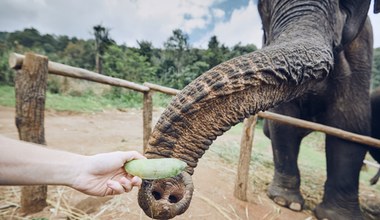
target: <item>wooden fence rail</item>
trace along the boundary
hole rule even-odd
[[[57,75],[65,76],[75,78],[82,79],[109,85],[121,87],[139,92],[148,92],[149,88],[145,86],[136,83],[121,79],[107,76],[94,72],[85,69],[74,67],[59,63],[48,61],[48,69],[49,73]],[[11,53],[9,59],[9,64],[12,69],[19,69],[23,65],[23,61],[26,56],[16,53]]]
[[[50,61],[48,61],[47,66],[48,72],[53,74],[87,80],[133,90],[144,94],[143,109],[143,146],[145,151],[152,128],[153,103],[152,98],[152,93],[156,91],[169,95],[175,95],[180,91],[178,90],[146,82],[142,85],[128,81],[103,75],[87,70],[66,65]],[[303,120],[268,112],[260,112],[256,114],[260,117],[304,128],[323,132],[327,134],[333,135],[343,139],[380,148],[380,140],[370,137],[349,132],[339,129]],[[255,122],[256,115],[244,121],[244,131],[242,132],[241,147],[241,151],[240,156],[242,161],[239,165],[237,180],[235,186],[235,196],[242,200],[246,200],[246,193],[248,177],[249,160],[252,150],[252,145],[254,126],[251,124]],[[26,58],[31,59],[36,56],[42,57],[39,55],[29,53],[25,56],[17,53],[11,53],[9,59],[9,63],[10,67],[17,70],[22,69]],[[32,202],[34,198],[28,194],[32,198],[20,198]],[[27,208],[22,208],[24,212],[28,212]],[[19,101],[25,99],[17,97]],[[44,70],[34,70],[38,72]],[[43,117],[41,126],[43,127]]]

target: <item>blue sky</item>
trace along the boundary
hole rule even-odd
[[[81,38],[86,39],[92,38],[91,30],[94,25],[101,24],[106,27],[110,28],[110,36],[120,44],[125,44],[129,46],[136,46],[136,41],[146,40],[151,42],[157,47],[162,47],[163,43],[172,34],[172,30],[179,28],[186,32],[190,38],[190,43],[195,47],[206,47],[211,36],[216,35],[220,42],[228,46],[232,46],[240,42],[244,44],[253,43],[257,46],[261,47],[261,22],[257,11],[256,0],[125,0],[0,0],[0,31],[8,31],[21,30],[27,27],[37,28],[43,34],[47,33]],[[369,13],[374,27],[375,35],[375,47],[380,47],[380,15],[374,16],[372,8]]]

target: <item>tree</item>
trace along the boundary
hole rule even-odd
[[[69,65],[76,67],[85,68],[83,69],[93,70],[95,65],[94,60],[95,55],[92,44],[93,43],[92,41],[78,40],[74,42],[70,41],[67,45],[63,52],[59,53],[61,54],[59,58],[57,56],[57,59],[66,64]]]
[[[155,72],[155,68],[150,65],[145,56],[141,56],[141,55],[130,48],[123,48],[116,45],[111,45],[107,51],[104,56],[104,67],[105,73],[110,76],[116,77],[139,83],[142,83],[146,81],[150,81],[153,77]]]
[[[14,45],[18,44],[23,46],[24,47],[31,48],[41,43],[41,38],[42,38],[39,32],[39,31],[34,28],[27,28],[22,31],[16,31],[10,34],[7,41]]]
[[[173,60],[175,65],[176,71],[178,73],[182,72],[182,71],[186,64],[186,54],[189,50],[190,46],[188,42],[189,36],[179,29],[175,29],[173,32],[173,35],[168,38],[168,39],[164,44],[164,46],[166,50],[166,59],[171,59]]]
[[[144,41],[137,41],[137,42],[139,46],[139,51],[138,49],[139,54],[146,57],[149,62],[152,62],[153,52],[153,46],[151,42],[143,40]]]
[[[102,74],[102,70],[103,56],[109,46],[115,43],[114,40],[111,39],[109,35],[109,29],[104,27],[101,25],[97,25],[93,27],[94,32],[93,33],[95,38],[96,58],[96,71],[101,74]]]
[[[257,47],[253,44],[248,44],[244,46],[239,42],[239,43],[233,46],[232,49],[232,50],[228,58],[230,59],[231,58],[243,55],[257,50]]]
[[[14,79],[15,73],[9,68],[8,57],[8,56],[10,52],[0,41],[0,84],[6,84],[13,85],[14,83]]]
[[[189,45],[188,41],[189,39],[188,35],[184,33],[181,29],[177,29],[173,30],[173,35],[169,37],[167,41],[164,44],[165,48],[178,51],[183,52],[189,49]]]
[[[207,62],[211,68],[219,64],[225,60],[225,56],[228,52],[228,47],[227,49],[224,45],[220,45],[220,44],[216,36],[212,36],[209,41],[208,44],[208,48],[206,52],[206,58]]]

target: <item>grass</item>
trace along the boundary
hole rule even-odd
[[[14,87],[3,85],[1,85],[0,88],[0,105],[5,106],[9,106],[7,107],[14,106],[15,106],[15,92]]]
[[[143,97],[142,93],[134,92],[130,91],[128,92],[122,92],[116,96],[108,94],[104,95],[96,95],[91,92],[85,93],[81,95],[68,95],[56,94],[47,92],[46,105],[46,109],[51,110],[63,111],[84,112],[96,112],[101,111],[105,109],[114,109],[137,108],[142,108],[142,103]],[[5,85],[0,85],[0,105],[4,106],[13,107],[15,106],[15,91],[14,87]],[[154,106],[167,106],[171,98],[172,97],[157,93],[153,95],[153,100]]]

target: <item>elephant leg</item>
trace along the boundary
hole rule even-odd
[[[336,57],[334,71],[331,75],[328,91],[325,95],[328,102],[326,114],[323,118],[322,123],[348,131],[368,136],[371,135],[371,115],[369,91],[370,85],[372,50],[373,47],[371,43],[372,33],[368,19],[363,28],[357,37]],[[359,205],[358,191],[359,185],[359,175],[368,146],[344,140],[326,134],[327,178],[324,189],[324,196],[321,204],[316,207],[315,212],[316,216],[321,219],[347,220],[348,219],[363,219]]]
[[[322,203],[317,206],[315,212],[316,216],[320,219],[332,219],[337,220],[358,219],[362,219],[362,215],[359,206],[358,191],[360,170],[366,153],[366,147],[358,144],[342,140],[338,138],[327,135],[326,142],[327,170],[327,179],[325,183],[324,197]]]
[[[273,201],[280,205],[296,211],[301,211],[304,204],[304,200],[300,192],[300,175],[297,162],[300,144],[302,139],[305,135],[305,130],[296,127],[270,121],[266,121],[264,128],[265,134],[271,139],[275,170],[273,179],[268,189],[267,194]],[[286,103],[277,108],[273,109],[274,112],[287,115],[294,117],[300,117],[300,111],[298,107],[295,103]]]

